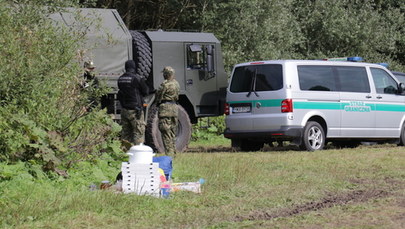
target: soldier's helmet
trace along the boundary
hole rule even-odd
[[[94,61],[85,61],[84,64],[84,68],[90,69],[94,69],[95,67],[94,63],[92,62]]]
[[[175,71],[171,66],[166,66],[162,71],[162,72],[164,76],[165,77],[169,77],[174,75]]]

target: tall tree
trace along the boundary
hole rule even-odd
[[[176,29],[183,29],[187,26],[187,22],[183,20],[188,11],[192,11],[196,6],[193,0],[148,0],[150,1],[142,0],[100,0],[97,4],[98,7],[109,8],[114,8],[118,10],[122,16],[128,28],[132,30],[161,29],[167,30]]]

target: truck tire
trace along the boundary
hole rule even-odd
[[[318,122],[310,121],[305,126],[302,138],[302,142],[300,146],[301,149],[304,150],[310,151],[321,150],[324,148],[326,139],[325,132],[323,128]]]
[[[165,149],[162,140],[160,131],[158,125],[159,120],[158,117],[158,108],[156,105],[152,105],[149,110],[145,135],[146,145],[150,146],[155,152],[164,153]],[[176,136],[176,151],[179,153],[185,151],[189,143],[191,137],[192,127],[188,114],[182,106],[178,105],[179,112],[178,115],[178,126]]]
[[[132,37],[133,49],[133,60],[134,60],[136,64],[137,74],[138,74],[146,79],[148,78],[151,72],[152,66],[152,55],[151,46],[147,38],[140,32],[131,30],[130,33]]]

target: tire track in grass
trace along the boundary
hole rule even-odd
[[[405,182],[399,181],[392,182],[392,179],[388,186],[383,186],[375,185],[380,187],[378,188],[374,188],[360,189],[339,193],[329,193],[323,198],[318,201],[313,201],[299,205],[296,205],[289,208],[283,208],[278,210],[260,211],[255,211],[248,215],[242,216],[236,216],[234,221],[243,221],[270,220],[283,217],[287,217],[299,215],[304,213],[316,211],[336,206],[340,206],[358,203],[363,203],[368,201],[374,199],[382,198],[394,195],[394,191],[403,188]]]

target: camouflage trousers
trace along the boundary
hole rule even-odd
[[[177,129],[178,119],[177,117],[159,117],[159,129],[161,133],[162,139],[165,149],[165,154],[167,155],[171,155],[176,154],[176,150],[175,146],[176,136]]]
[[[146,124],[144,118],[144,112],[141,110],[128,110],[123,108],[121,111],[121,127],[122,125],[121,139],[129,142],[134,145],[139,145],[140,143],[144,143],[145,128]]]

